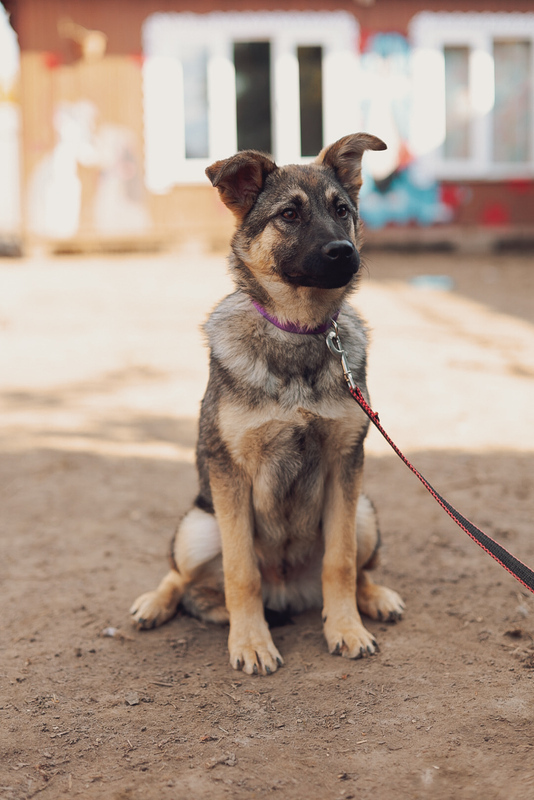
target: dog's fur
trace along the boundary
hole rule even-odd
[[[344,137],[322,151],[312,165],[277,167],[269,155],[249,150],[212,165],[206,173],[237,220],[229,263],[237,288],[216,307],[205,326],[211,352],[209,381],[201,409],[197,459],[200,489],[193,508],[183,519],[172,544],[171,570],[155,590],[139,597],[131,609],[135,625],[144,629],[161,624],[174,615],[180,602],[187,611],[204,620],[230,623],[229,646],[231,665],[249,674],[274,672],[283,662],[266,623],[264,608],[292,612],[322,606],[325,638],[330,652],[356,658],[377,651],[376,640],[362,625],[358,610],[375,619],[397,620],[405,606],[395,592],[373,583],[367,573],[376,563],[380,541],[376,517],[370,501],[360,493],[363,465],[363,443],[369,422],[346,389],[339,362],[328,352],[322,333],[299,334],[281,330],[259,313],[252,300],[282,323],[292,323],[313,330],[328,321],[340,308],[338,327],[356,383],[366,395],[366,332],[361,320],[345,299],[356,287],[359,264],[358,192],[361,185],[361,160],[365,149],[385,150],[384,142],[367,133]]]

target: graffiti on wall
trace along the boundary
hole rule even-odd
[[[366,155],[367,172],[362,191],[362,216],[369,228],[380,228],[390,224],[407,225],[411,224],[428,225],[447,222],[453,219],[455,198],[443,193],[438,182],[419,173],[410,146],[410,134],[412,94],[410,46],[405,36],[395,33],[380,33],[363,38],[361,64],[363,78],[361,83],[363,95],[362,109],[364,129],[372,131],[385,140],[388,146],[387,152]]]
[[[141,166],[134,134],[128,127],[99,122],[97,107],[87,99],[74,102],[58,104],[54,111],[54,147],[38,163],[30,179],[28,216],[30,231],[46,238],[68,239],[84,233],[96,233],[115,236],[128,236],[145,232],[151,226],[143,198],[144,191]]]

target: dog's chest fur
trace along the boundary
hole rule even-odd
[[[244,294],[237,292],[223,300],[205,324],[211,350],[210,381],[202,404],[199,461],[201,493],[208,494],[209,479],[206,473],[205,454],[226,461],[225,468],[245,475],[251,485],[257,549],[264,564],[285,562],[292,567],[310,557],[320,537],[326,481],[333,463],[342,456],[359,460],[367,427],[366,419],[351,397],[344,383],[340,363],[327,351],[324,336],[290,334],[279,330],[261,317]],[[339,318],[340,330],[348,346],[350,364],[359,385],[365,391],[366,336],[362,324],[354,311],[347,306]]]

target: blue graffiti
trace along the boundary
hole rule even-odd
[[[376,162],[374,171],[367,170],[362,191],[362,219],[371,228],[380,228],[390,224],[413,224],[428,225],[449,220],[452,212],[440,199],[440,185],[434,180],[425,180],[418,171],[410,148],[410,131],[412,104],[411,49],[407,39],[399,33],[375,34],[367,40],[361,58],[362,78],[362,111],[365,128],[382,137],[388,143],[387,160]],[[381,162],[387,174],[377,173]]]
[[[448,220],[450,215],[449,209],[440,201],[440,186],[435,182],[425,185],[418,183],[409,166],[395,172],[385,181],[376,182],[370,175],[365,176],[361,194],[361,215],[364,222],[369,228],[380,228],[390,224],[404,225],[414,223],[426,226]]]

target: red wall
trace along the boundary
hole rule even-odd
[[[5,0],[3,4],[12,14],[12,23],[19,37],[20,46],[24,50],[54,51],[67,61],[75,57],[72,43],[60,38],[57,32],[57,20],[64,15],[87,28],[102,30],[108,37],[108,55],[141,53],[141,25],[151,13],[170,11],[192,11],[199,13],[214,11],[285,10],[345,10],[355,15],[364,33],[376,31],[396,31],[406,34],[410,19],[417,13],[424,10],[439,11],[534,11],[533,0],[516,0],[496,2],[489,0],[470,0],[462,2],[431,0],[416,3],[412,0],[378,0],[370,7],[361,6],[356,0],[277,0],[198,0],[188,2],[173,0]]]
[[[515,225],[533,227],[534,223],[534,180],[525,180],[487,181],[441,182],[442,199],[454,209],[454,223],[462,225],[480,225],[489,227]]]

